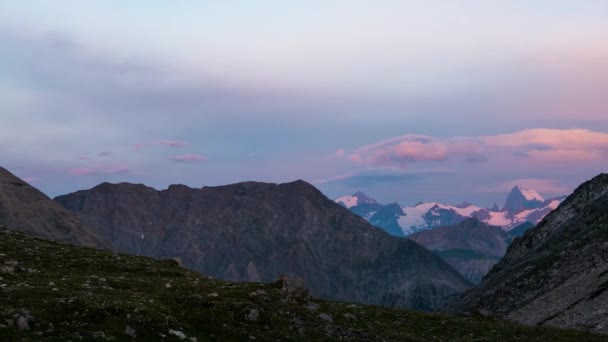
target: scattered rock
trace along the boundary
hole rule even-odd
[[[16,268],[19,263],[18,261],[5,261],[3,265],[0,265],[0,272],[10,273],[14,273],[16,270]]]
[[[29,322],[27,318],[24,316],[20,316],[16,321],[17,328],[21,331],[30,330]]]
[[[319,318],[323,319],[323,320],[331,323],[332,321],[333,323],[333,318],[329,315],[325,313],[321,313],[320,315],[319,313]]]
[[[316,312],[318,310],[319,306],[319,305],[313,302],[309,302],[306,307],[307,310],[312,312]]]
[[[127,325],[124,332],[126,335],[132,338],[136,338],[137,337],[136,332],[136,330],[128,325]]]
[[[171,288],[172,287],[171,283],[166,283],[165,286],[167,288]]]
[[[183,332],[176,330],[169,330],[169,335],[171,335],[175,336],[181,340],[185,340],[187,337]]]
[[[248,313],[245,315],[246,319],[250,321],[257,321],[259,317],[259,311],[256,309],[250,309]]]
[[[281,290],[285,293],[291,296],[296,297],[308,297],[309,293],[308,289],[304,287],[304,283],[303,279],[299,278],[291,278],[287,275],[283,275],[278,279],[281,284]]]
[[[178,267],[182,267],[183,266],[182,261],[180,257],[175,257],[171,259],[171,260],[175,262]]]
[[[357,318],[354,315],[347,313],[346,314],[342,315],[346,318],[355,320]]]
[[[208,294],[208,297],[219,297],[219,294],[214,292],[215,293],[212,293]]]
[[[483,317],[487,317],[491,315],[491,312],[487,310],[482,308],[482,309],[477,310],[477,313]]]

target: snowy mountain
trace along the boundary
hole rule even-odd
[[[362,192],[357,192],[351,196],[343,196],[335,200],[335,202],[347,208],[350,208],[364,204],[371,204],[373,205],[378,204],[375,199],[368,196]]]
[[[561,203],[562,198],[555,198],[546,200],[536,191],[516,186],[511,191],[502,210],[496,204],[491,208],[483,208],[467,202],[456,205],[452,205],[436,202],[429,202],[419,203],[412,207],[401,207],[395,203],[387,205],[380,204],[375,200],[361,192],[357,192],[352,196],[342,196],[335,201],[346,207],[376,226],[385,230],[393,235],[406,236],[422,231],[444,226],[457,224],[469,218],[473,217],[486,224],[500,227],[504,230],[508,231],[526,222],[536,224],[545,216]]]
[[[507,211],[511,213],[517,213],[527,209],[533,209],[537,208],[545,202],[544,198],[540,194],[534,190],[527,189],[517,186],[515,186],[511,191],[505,203],[503,210]]]

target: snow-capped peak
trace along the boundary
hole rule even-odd
[[[370,204],[378,204],[375,199],[368,196],[364,193],[359,191],[351,196],[342,196],[336,199],[335,202],[344,204],[348,208],[360,205],[365,203]]]
[[[335,200],[336,203],[343,204],[346,208],[350,208],[358,205],[358,198],[354,196],[341,196]]]
[[[536,200],[542,202],[544,202],[544,198],[536,191],[531,189],[526,189],[522,187],[518,186],[514,187],[522,194],[525,199],[529,201]]]

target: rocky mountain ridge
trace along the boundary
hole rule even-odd
[[[0,225],[9,226],[13,229],[30,235],[50,240],[97,248],[109,248],[109,244],[88,229],[75,214],[67,210],[27,183],[0,166]]]
[[[391,236],[321,194],[316,188],[302,181],[283,184],[248,182],[224,186],[195,189],[178,184],[161,191],[141,185],[104,183],[94,188],[59,197],[54,199],[66,208],[78,214],[81,220],[110,242],[116,250],[127,253],[162,258],[180,257],[185,267],[222,279],[237,281],[272,281],[282,274],[301,277],[314,295],[325,298],[429,310],[433,310],[443,304],[444,299],[468,288],[471,284],[440,258],[414,242]]]
[[[478,286],[464,294],[459,300],[448,306],[448,310],[482,313],[488,315],[500,315],[522,323],[551,326],[570,327],[608,333],[608,274],[608,175],[602,174],[582,184],[555,210],[548,215],[536,226],[514,240],[503,259],[496,265]]]

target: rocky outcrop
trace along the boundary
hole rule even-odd
[[[504,316],[522,323],[584,329],[608,334],[608,248],[608,175],[602,174],[583,184],[556,209],[547,216],[535,227],[525,232],[523,236],[515,239],[500,263],[496,265],[481,283],[446,308],[453,311],[474,311]]]
[[[508,234],[499,227],[489,226],[472,217],[456,225],[442,227],[431,230],[419,232],[409,236],[408,238],[435,252],[473,283],[479,283],[482,279],[506,252],[509,240]]]
[[[444,298],[469,288],[469,283],[443,260],[414,242],[391,236],[322,195],[316,188],[302,181],[278,185],[252,182],[196,189],[177,184],[161,192],[142,185],[124,184],[102,184],[92,189],[58,197],[56,201],[76,213],[119,251],[165,259],[179,256],[184,266],[223,279],[241,281],[271,281],[283,274],[301,278],[312,294],[320,297],[426,310],[433,310],[442,304]]]
[[[70,212],[24,181],[20,179],[5,169],[0,167],[0,226],[5,226],[13,230],[28,234],[40,238],[82,246],[98,248],[110,248],[107,243],[87,229],[76,215]]]

